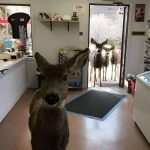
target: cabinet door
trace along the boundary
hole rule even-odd
[[[26,71],[25,60],[21,60],[21,61],[14,65],[15,66],[10,67],[7,73],[1,78],[0,79],[0,92],[1,90],[0,97],[0,123],[6,115],[11,109],[19,99],[25,91],[27,87],[26,83]]]
[[[34,58],[27,58],[26,61],[26,69],[27,83],[27,87],[30,88],[38,88],[38,83],[36,71],[37,67],[36,62]]]

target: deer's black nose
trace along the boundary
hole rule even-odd
[[[59,99],[58,95],[54,94],[50,94],[46,95],[44,99],[45,99],[45,100],[48,104],[53,105],[57,103],[58,103]]]

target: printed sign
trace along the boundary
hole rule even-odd
[[[73,7],[73,11],[79,13],[77,14],[81,14],[85,13],[85,5],[83,4],[74,4]]]

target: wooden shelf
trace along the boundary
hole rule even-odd
[[[56,20],[44,19],[40,19],[40,21],[44,21],[57,22],[70,22],[71,24],[71,22],[75,23],[79,23],[79,21],[75,21],[67,20]]]
[[[50,28],[52,32],[53,26],[53,22],[58,23],[67,23],[67,28],[69,33],[70,25],[70,23],[79,23],[79,21],[63,20],[54,20],[44,19],[40,19],[40,22],[49,22],[50,24]]]

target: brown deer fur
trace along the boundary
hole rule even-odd
[[[86,63],[88,58],[89,50],[87,47],[86,49],[80,52],[79,53],[62,64],[53,65],[49,64],[47,60],[42,56],[38,53],[35,54],[35,58],[37,63],[38,68],[41,74],[44,78],[42,81],[40,89],[36,92],[34,96],[30,105],[29,130],[30,128],[31,136],[31,140],[32,150],[66,150],[69,138],[69,131],[68,126],[67,115],[66,111],[64,107],[65,99],[67,95],[68,88],[67,83],[67,75],[71,72],[81,68]]]

